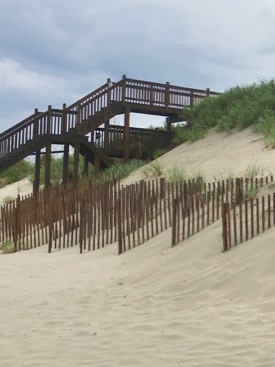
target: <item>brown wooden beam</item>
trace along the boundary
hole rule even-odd
[[[46,188],[50,187],[50,178],[51,160],[51,143],[48,143],[46,146],[45,166],[45,186]]]
[[[100,171],[100,158],[96,155],[94,159],[94,175],[97,175]]]
[[[79,159],[79,143],[75,144],[74,152],[73,169],[73,187],[77,187],[78,181],[78,177]]]
[[[130,152],[130,110],[126,108],[124,122],[123,142],[123,157],[124,163],[128,163],[129,162]]]
[[[110,123],[111,122],[107,121],[104,126],[104,148],[106,153],[108,154],[109,148],[109,144],[110,138],[109,133]]]
[[[64,147],[63,161],[63,165],[62,182],[65,189],[68,181],[68,172],[69,154],[69,144],[65,144]]]
[[[35,154],[35,176],[33,184],[33,191],[34,195],[37,195],[39,193],[40,183],[40,179],[41,161],[41,150],[39,149]]]
[[[83,174],[83,176],[88,176],[88,171],[89,163],[86,153],[84,156]]]

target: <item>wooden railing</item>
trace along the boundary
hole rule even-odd
[[[43,113],[37,111],[29,117],[11,128],[0,134],[0,158],[5,157],[18,149],[23,147],[30,142],[40,137],[45,137],[45,135],[62,135],[70,132],[77,132],[83,135],[87,134],[87,130],[81,128],[81,125],[88,126],[89,132],[92,131],[102,124],[102,117],[112,111],[116,114],[116,107],[122,107],[128,105],[131,107],[136,106],[150,107],[150,114],[154,108],[156,114],[162,109],[166,111],[180,112],[183,107],[191,107],[197,105],[204,97],[208,96],[212,97],[218,94],[207,89],[208,90],[200,90],[174,86],[168,83],[164,84],[155,83],[144,81],[129,79],[124,76],[121,81],[114,83],[109,80],[102,86],[73,104],[67,107],[64,104],[63,109],[52,109],[50,105],[48,110]]]
[[[146,156],[150,157],[157,149],[163,149],[168,147],[172,142],[174,136],[174,132],[170,132],[166,131],[149,129],[139,128],[130,128],[130,152],[132,157],[135,152],[135,156],[139,157]],[[123,149],[123,139],[124,127],[116,125],[110,125],[106,128],[98,128],[93,131],[91,135],[91,139],[97,148],[102,149],[106,152],[113,154],[117,154],[122,153]]]
[[[77,124],[77,114],[72,111],[53,109],[49,105],[48,111],[43,113],[37,112],[35,113],[12,128],[6,131],[0,135],[0,158],[8,155],[38,138],[44,138],[50,135],[61,135],[67,133],[71,129],[75,128]]]

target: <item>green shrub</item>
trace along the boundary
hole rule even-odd
[[[249,179],[253,179],[259,175],[263,175],[263,169],[261,165],[257,164],[257,162],[254,163],[250,164],[249,164],[246,169],[245,172],[244,177]]]
[[[172,183],[173,182],[181,182],[185,180],[186,176],[184,169],[177,167],[179,166],[174,166],[174,167],[168,170],[167,173],[167,181]]]
[[[3,198],[2,201],[6,204],[13,202],[16,198],[15,198],[11,196],[7,196]]]
[[[153,154],[153,156],[154,160],[155,160],[160,157],[166,153],[165,149],[157,149]]]
[[[0,251],[5,254],[14,253],[15,251],[14,245],[12,241],[11,240],[7,240],[1,243],[0,244]]]
[[[161,163],[157,160],[156,160],[145,166],[142,170],[143,174],[144,172],[145,177],[148,177],[161,176],[163,172],[163,169]]]
[[[13,183],[23,179],[30,176],[34,171],[34,164],[26,160],[23,160],[12,166],[0,174],[0,179],[7,184]]]

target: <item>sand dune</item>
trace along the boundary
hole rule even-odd
[[[29,367],[134,366],[170,366],[174,367],[225,366],[273,367],[275,362],[275,252],[274,241],[275,229],[271,229],[260,236],[226,253],[221,253],[221,224],[216,222],[202,232],[173,248],[170,247],[170,229],[140,247],[118,256],[116,244],[95,252],[79,255],[77,247],[48,255],[44,248],[8,255],[0,255],[0,356],[0,366]],[[182,162],[190,171],[202,169],[210,176],[224,163],[235,165],[236,172],[244,172],[247,165],[255,159],[268,172],[273,166],[275,152],[264,150],[261,141],[252,142],[256,137],[247,130],[239,134],[222,137],[213,135],[188,147],[180,146],[162,158],[166,166]],[[140,176],[136,173],[129,181]],[[233,151],[230,156],[230,143]]]

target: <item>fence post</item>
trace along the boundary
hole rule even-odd
[[[122,197],[121,188],[119,188],[118,194],[116,207],[117,211],[117,227],[118,245],[118,253],[119,255],[123,253],[122,234]]]
[[[175,198],[173,201],[172,206],[172,247],[174,247],[176,245],[177,241],[176,237],[177,229],[177,219],[178,211],[179,199]]]
[[[236,178],[235,193],[235,201],[236,205],[239,205],[240,203],[243,199],[243,190],[241,180],[240,178]]]
[[[223,252],[229,251],[228,250],[228,239],[227,222],[228,208],[229,204],[227,203],[223,203],[222,206],[222,227],[223,245]]]

